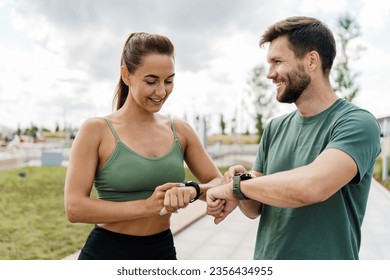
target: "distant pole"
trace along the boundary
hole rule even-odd
[[[382,181],[386,181],[388,178],[388,170],[389,166],[388,163],[388,159],[390,155],[390,122],[390,117],[388,118],[384,118],[383,121],[383,125],[382,130],[383,128],[382,151]]]
[[[205,149],[207,150],[207,116],[203,116],[202,119],[200,126],[200,131],[199,129],[200,137],[201,141]]]

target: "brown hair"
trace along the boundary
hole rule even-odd
[[[266,42],[271,42],[275,39],[281,36],[286,36],[289,42],[289,47],[294,53],[297,58],[302,58],[309,52],[314,50],[318,52],[322,63],[322,69],[325,75],[329,75],[336,53],[336,43],[332,31],[327,26],[317,19],[309,17],[300,16],[298,17],[291,17],[276,23],[272,25],[265,31],[260,40],[260,46],[263,46]]]
[[[129,73],[133,74],[141,65],[145,56],[151,54],[163,54],[171,56],[175,55],[174,54],[174,47],[170,40],[166,36],[155,34],[151,34],[143,32],[137,32],[129,35],[127,39],[123,48],[121,59],[121,66],[123,65],[127,67]],[[122,79],[121,75],[118,84],[116,88],[114,97],[113,102],[113,106],[116,101],[116,108],[117,110],[121,108],[125,102],[127,98],[129,89]]]

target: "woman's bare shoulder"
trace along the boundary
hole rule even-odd
[[[96,136],[100,138],[99,136],[103,135],[102,134],[108,127],[106,120],[102,117],[96,117],[92,118],[89,118],[84,121],[81,126],[79,130],[78,134],[81,135],[89,137]]]
[[[81,130],[82,128],[91,129],[99,129],[103,127],[103,126],[107,126],[107,123],[104,117],[92,117],[94,118],[89,118],[84,121],[81,126]]]
[[[187,134],[188,133],[193,133],[194,131],[194,130],[191,125],[187,122],[183,120],[175,118],[172,119],[172,120],[177,131],[183,133]]]

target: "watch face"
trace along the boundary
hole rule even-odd
[[[243,180],[251,179],[252,178],[251,174],[247,173],[241,173],[234,175],[236,176],[240,176],[240,179]]]

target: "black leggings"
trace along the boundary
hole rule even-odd
[[[135,236],[117,233],[95,226],[90,233],[84,246],[78,258],[80,260],[176,260],[176,251],[174,245],[172,233],[170,229],[168,229],[160,233],[148,236]]]

